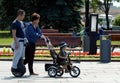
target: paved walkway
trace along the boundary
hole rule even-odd
[[[66,73],[61,77],[54,78],[50,78],[47,73],[47,72],[44,71],[44,64],[47,62],[41,62],[36,61],[34,64],[34,71],[35,69],[36,73],[39,73],[39,76],[29,76],[28,69],[27,70],[26,74],[21,78],[17,78],[12,75],[10,71],[11,65],[11,61],[0,61],[0,83],[120,83],[120,62],[103,63],[97,62],[89,62],[73,63],[73,64],[77,66],[81,69],[81,72],[80,76],[76,78],[72,78],[68,73]],[[27,65],[26,66],[27,68]]]

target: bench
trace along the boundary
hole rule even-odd
[[[111,38],[112,41],[120,41],[120,34],[109,34]]]
[[[111,39],[111,41],[120,41],[120,30],[104,30],[104,35],[110,35]],[[118,44],[114,45],[116,44],[112,45],[112,53],[114,51],[115,47],[120,47],[120,45]]]
[[[56,29],[41,29],[41,32],[44,33],[57,33],[60,32]]]
[[[60,42],[65,42],[70,46],[74,46],[75,47],[83,45],[82,44],[81,38],[80,37],[68,36],[50,36],[49,38],[51,42],[53,45],[54,46],[59,46]],[[45,42],[43,41],[45,40],[39,39],[36,44],[38,46],[46,46]]]
[[[115,34],[120,34],[120,30],[104,30],[104,35]]]
[[[73,36],[73,34],[71,33],[44,33],[42,34],[48,37],[55,36],[59,37],[57,36],[65,36],[63,37],[68,36]]]
[[[120,34],[109,34],[111,38],[111,41],[120,41]],[[112,53],[114,51],[115,47],[120,47],[120,44],[115,44],[113,45],[112,46]]]

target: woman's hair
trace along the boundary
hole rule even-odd
[[[31,17],[31,21],[33,21],[39,19],[40,19],[40,15],[36,13],[33,13]]]
[[[20,9],[17,11],[17,16],[21,15],[21,16],[26,12],[24,10]]]

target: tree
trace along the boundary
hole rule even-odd
[[[110,7],[113,1],[115,1],[119,2],[120,0],[91,0],[90,4],[91,2],[90,7],[91,8],[93,9],[93,12],[97,12],[95,11],[100,10],[105,13],[106,17],[107,27],[107,29],[110,29],[109,22],[109,16],[108,18]]]
[[[32,0],[8,0],[10,1],[6,0],[2,0],[1,5],[1,12],[0,10],[1,14],[0,12],[1,20],[0,19],[1,23],[0,21],[0,27],[4,28],[2,29],[9,27],[12,22],[15,18],[17,14],[17,12],[15,12],[19,9],[24,9],[26,12],[26,16],[25,20],[28,21],[30,19],[30,15],[34,12],[32,11],[36,11],[35,10]]]
[[[85,21],[85,25],[86,29],[85,30],[87,33],[88,35],[89,29],[89,0],[85,0],[85,18],[86,16]]]
[[[116,16],[113,22],[113,25],[118,26],[120,26],[120,14]]]
[[[40,6],[39,4],[39,6],[40,11],[41,19],[43,22],[45,24],[49,26],[53,26],[53,28],[55,28],[59,29],[60,32],[66,32],[71,28],[77,31],[80,29],[80,19],[81,21],[80,12],[80,8],[82,8],[81,3],[82,5],[82,1],[80,0],[43,0],[41,4]]]
[[[90,3],[90,10],[91,8],[93,13],[94,13],[98,11],[99,10],[99,6],[101,3],[101,1],[99,0],[91,0]]]
[[[112,2],[113,1],[115,1],[119,2],[120,0],[103,0],[104,1],[99,4],[100,11],[101,9],[105,14],[106,15],[107,27],[108,31],[110,29],[109,20],[108,14],[109,15],[110,6]]]
[[[16,15],[16,11],[20,8],[25,10],[27,15],[26,14],[25,21],[29,21],[30,19],[31,14],[35,12],[39,13],[41,16],[41,24],[47,26],[53,26],[53,28],[55,28],[59,29],[60,32],[68,32],[69,29],[72,28],[77,31],[80,29],[80,23],[81,25],[80,20],[81,20],[80,13],[80,8],[82,8],[82,0],[8,0],[10,1],[6,0],[3,0],[2,2],[2,6],[4,9],[4,15],[5,16],[1,15],[0,16],[2,16],[2,22],[5,23],[5,20],[7,24],[4,25],[10,25],[13,20],[15,19]],[[73,27],[77,27],[75,28]]]

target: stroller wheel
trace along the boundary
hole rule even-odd
[[[58,70],[57,72],[57,76],[62,76],[64,72],[63,70]]]
[[[49,68],[48,73],[49,76],[52,77],[56,77],[57,73],[57,70],[54,68]]]
[[[70,75],[73,77],[78,77],[80,74],[80,69],[78,67],[74,66],[73,66],[70,71]]]

